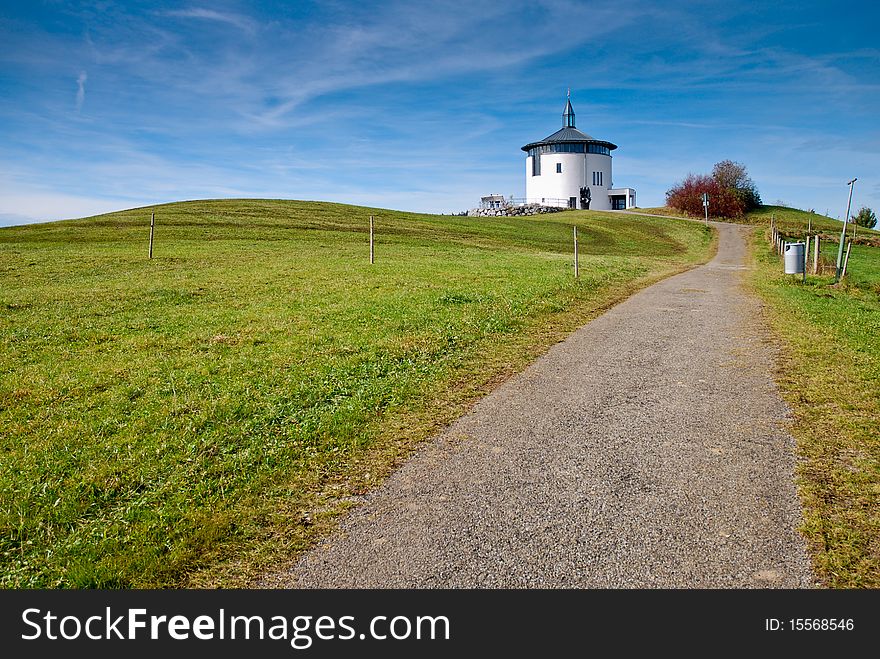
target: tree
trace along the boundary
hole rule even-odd
[[[738,218],[751,210],[761,207],[761,198],[754,183],[749,176],[745,166],[730,160],[725,160],[715,164],[711,175],[700,175],[690,174],[680,183],[674,186],[667,193],[667,205],[690,215],[703,216],[702,194],[709,193],[709,215],[716,217]]]
[[[732,190],[721,187],[713,176],[689,174],[683,181],[672,188],[667,193],[667,205],[689,215],[702,216],[704,212],[702,198],[704,193],[708,193],[710,202],[709,212],[712,217],[726,217],[733,218],[742,216],[745,208],[743,202]]]
[[[732,190],[739,197],[743,204],[745,212],[756,209],[761,206],[761,199],[755,184],[749,176],[746,167],[740,163],[729,160],[724,160],[714,165],[712,176],[722,188]]]
[[[851,221],[855,223],[856,225],[867,228],[872,229],[877,225],[877,217],[873,210],[867,207],[861,207],[856,215],[852,216]]]

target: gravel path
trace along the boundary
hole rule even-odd
[[[487,397],[426,446],[342,522],[340,530],[286,570],[265,576],[261,586],[280,587],[806,587],[814,584],[802,539],[796,532],[801,510],[793,485],[794,444],[781,425],[788,413],[769,375],[774,353],[761,324],[760,303],[743,291],[740,280],[746,257],[743,227],[718,223],[720,249],[713,262],[647,288],[583,327]]]

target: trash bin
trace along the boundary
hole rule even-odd
[[[805,244],[802,242],[797,242],[793,243],[786,243],[784,249],[784,270],[785,274],[803,274],[805,270],[805,264],[804,260],[805,254]]]

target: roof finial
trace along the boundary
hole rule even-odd
[[[570,88],[568,88],[567,97],[567,101],[565,109],[563,115],[563,127],[575,127],[575,114],[572,106],[570,100]]]

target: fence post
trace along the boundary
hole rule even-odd
[[[843,264],[841,274],[841,280],[844,276],[845,278],[848,262],[853,241],[851,240],[847,246],[846,253]]]
[[[151,214],[150,228],[149,245],[149,259],[153,258],[154,229],[155,221],[155,214],[153,211]]]
[[[374,216],[372,215],[370,216],[369,239],[369,255],[370,263],[373,264],[374,262]]]
[[[805,240],[804,255],[804,280],[806,275],[808,262],[809,262],[809,254],[810,248],[811,238],[808,233]]]
[[[579,268],[578,247],[578,243],[577,226],[573,226],[574,252],[574,273],[576,278],[580,277],[579,276]]]
[[[820,238],[818,234],[815,238],[814,247],[813,270],[813,275],[818,274],[819,263],[820,253]]]

